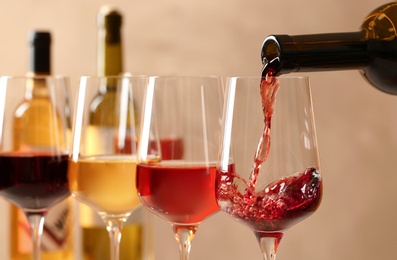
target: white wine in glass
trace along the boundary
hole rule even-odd
[[[140,204],[135,188],[135,184],[137,140],[139,131],[138,126],[138,114],[136,110],[140,108],[147,82],[147,77],[143,76],[101,76],[96,77],[81,77],[74,120],[71,151],[69,161],[69,186],[73,197],[95,211],[103,220],[109,233],[111,245],[110,256],[112,260],[118,260],[120,256],[120,242],[122,229],[127,220]],[[92,108],[98,104],[92,101],[97,99],[98,91],[111,84],[113,88],[112,95],[112,102],[107,104],[108,112],[103,114],[104,118],[96,118],[96,123],[92,125]],[[109,124],[109,120],[114,123]]]
[[[102,76],[121,76],[124,72],[123,67],[123,31],[124,17],[121,8],[107,4],[101,6],[97,15],[97,31],[98,35],[97,54],[97,75]],[[106,260],[110,258],[109,238],[103,221],[93,209],[82,203],[77,203],[79,215],[79,226],[77,227],[79,241],[77,246],[77,256],[83,260]],[[141,207],[134,211],[127,221],[122,230],[122,238],[120,248],[120,260],[139,260],[149,258],[152,253],[152,239],[150,234],[151,224],[151,214]],[[91,112],[89,123],[94,129],[96,125],[105,125],[103,124],[113,125],[117,124],[118,118],[114,116],[116,86],[110,81],[107,85],[100,88],[92,101]],[[92,149],[96,149],[93,143]]]

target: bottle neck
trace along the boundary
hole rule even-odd
[[[116,76],[121,74],[123,70],[122,51],[121,28],[122,20],[122,16],[115,8],[108,6],[103,6],[98,14],[98,49],[97,72],[99,76]],[[103,93],[116,91],[117,80],[108,79],[104,85],[100,86],[100,92]]]
[[[262,46],[262,61],[264,65],[264,73],[270,72],[275,75],[279,75],[294,72],[302,72],[323,71],[338,70],[357,69],[366,67],[370,61],[368,46],[368,41],[364,31],[359,32],[322,34],[302,35],[293,36],[285,35],[272,35],[266,38]]]
[[[118,30],[112,31],[104,28],[99,30],[98,43],[98,75],[103,76],[113,76],[121,74],[123,70],[122,61],[122,48],[120,31]]]
[[[122,17],[120,13],[115,9],[108,6],[104,6],[100,11],[98,15],[98,50],[97,71],[98,75],[103,76],[114,76],[119,75],[123,72],[122,50],[121,29],[122,21]]]
[[[29,73],[36,75],[51,75],[51,63],[50,65],[51,57],[51,53],[50,49],[51,41],[51,36],[49,32],[34,31],[30,33],[29,38],[30,51],[29,56]]]
[[[45,76],[49,76],[51,73],[51,36],[50,32],[42,31],[32,31],[29,36],[29,65],[28,76],[35,77],[28,81],[26,87],[25,98],[29,100],[33,98],[48,98],[47,79],[46,81]],[[44,78],[40,78],[41,75]]]

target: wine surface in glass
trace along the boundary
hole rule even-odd
[[[131,212],[134,208],[138,206],[140,202],[135,189],[134,190],[136,175],[136,158],[130,155],[108,155],[104,156],[98,156],[82,157],[76,162],[69,160],[69,181],[71,191],[78,200],[100,212],[107,214],[123,214]]]
[[[49,152],[10,152],[0,154],[0,167],[2,170],[2,174],[0,174],[0,194],[21,208],[29,210],[38,210],[47,209],[59,201],[70,195],[69,191],[67,177],[67,172],[68,166],[67,159],[67,155],[63,154],[56,154]]]
[[[167,220],[174,223],[185,224],[199,223],[205,218],[219,210],[215,196],[215,181],[217,169],[215,164],[206,166],[202,164],[189,164],[176,160],[161,162],[162,163],[139,164],[137,168],[137,189],[143,204],[153,211]]]
[[[321,201],[322,183],[320,176],[315,168],[308,168],[304,172],[296,174],[277,180],[266,185],[265,188],[256,191],[249,187],[243,178],[234,172],[234,167],[229,167],[230,171],[220,173],[217,178],[217,199],[222,208],[235,219],[247,225],[252,229],[258,232],[272,232],[283,231],[310,215],[317,209]]]

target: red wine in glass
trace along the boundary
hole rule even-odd
[[[19,207],[29,211],[45,211],[59,201],[69,196],[69,191],[67,177],[67,154],[55,154],[40,152],[41,153],[27,152],[10,152],[0,154],[0,167],[2,170],[2,174],[0,174],[0,194]]]
[[[274,110],[273,108],[279,86],[277,77],[273,77],[270,73],[262,78],[260,89],[264,119],[264,128],[255,156],[250,178],[247,182],[235,172],[235,168],[232,164],[226,172],[220,173],[217,177],[217,188],[216,192],[218,201],[226,205],[227,211],[231,216],[248,225],[252,229],[258,232],[280,232],[288,228],[314,212],[320,203],[322,186],[320,175],[316,169],[311,167],[300,173],[289,176],[273,182],[269,184],[264,188],[258,191],[255,190],[260,168],[269,156],[270,150],[270,137],[271,121]],[[247,188],[242,191],[233,184],[236,182],[243,183]]]
[[[178,244],[181,259],[189,259],[192,242],[201,222],[219,210],[215,195],[215,180],[217,172],[217,163],[221,116],[224,96],[222,79],[218,76],[212,77],[170,77],[150,77],[144,101],[141,132],[138,149],[137,184],[138,194],[144,207],[167,221],[173,229],[175,238]]]
[[[179,164],[178,161],[169,161],[156,164],[144,165],[145,164],[138,165],[137,172],[137,187],[140,197],[144,204],[159,215],[171,222],[181,224],[186,224],[199,223],[205,218],[219,210],[219,207],[216,201],[214,190],[215,190],[215,181],[217,170],[215,165],[206,166],[198,165]]]
[[[273,76],[272,63],[265,66],[260,85],[260,92],[263,116],[263,128],[253,161],[249,178],[245,179],[243,173],[237,172],[232,160],[228,168],[226,162],[222,157],[223,165],[216,179],[216,195],[218,203],[223,210],[235,219],[251,228],[257,237],[260,244],[266,260],[275,259],[276,250],[285,230],[309,216],[318,208],[322,195],[322,181],[318,168],[310,165],[297,170],[299,172],[285,172],[285,175],[259,187],[258,182],[261,167],[266,164],[267,160],[271,153],[271,126],[277,94],[280,87],[279,78]],[[283,160],[280,151],[288,151],[278,146],[277,154],[278,160]],[[234,93],[234,87],[231,79],[230,93]],[[279,170],[276,166],[266,170],[275,171]],[[264,172],[262,174],[273,176],[273,172]],[[231,128],[231,122],[226,122],[225,127]],[[236,119],[233,123],[237,125],[242,122]],[[225,136],[231,136],[227,129]],[[285,163],[288,163],[288,158],[285,158]],[[233,96],[230,102],[234,102]]]

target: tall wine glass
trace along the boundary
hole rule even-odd
[[[71,151],[69,161],[69,185],[72,196],[82,203],[96,211],[106,224],[106,228],[109,233],[111,245],[111,260],[119,260],[119,250],[122,228],[127,219],[140,204],[135,187],[136,157],[138,114],[147,82],[147,76],[126,76],[92,77],[82,76],[80,82],[78,92],[76,110],[73,127]],[[107,96],[99,95],[106,90]],[[108,102],[102,102],[105,97]],[[96,117],[95,121],[91,117]]]
[[[25,214],[29,222],[33,245],[32,255],[34,260],[40,260],[40,245],[45,217],[49,209],[57,203],[69,196],[69,192],[67,180],[68,134],[70,124],[69,119],[69,109],[68,98],[70,93],[68,77],[35,76],[29,77],[10,77],[2,76],[0,80],[0,167],[2,171],[0,175],[0,195],[21,209]]]
[[[137,188],[142,204],[147,208],[170,223],[174,231],[176,240],[179,244],[181,259],[185,260],[189,258],[191,243],[200,223],[206,218],[219,210],[214,193],[219,136],[221,127],[220,123],[223,103],[222,83],[219,77],[150,77],[145,100],[141,135],[139,141],[137,177]]]
[[[227,79],[223,127],[223,134],[220,152],[219,171],[216,181],[216,188],[217,200],[222,210],[241,223],[245,224],[254,232],[261,247],[265,260],[275,260],[277,248],[283,235],[287,229],[311,215],[319,206],[322,193],[322,185],[311,96],[308,77],[263,77],[265,78],[233,77]]]

